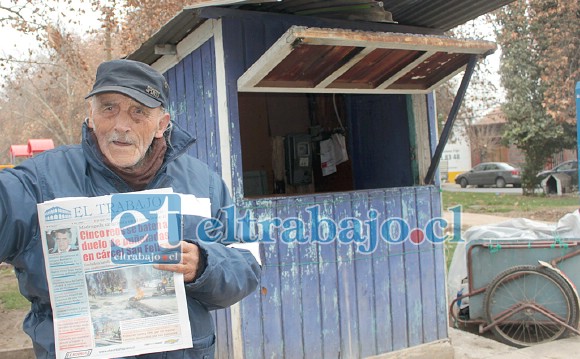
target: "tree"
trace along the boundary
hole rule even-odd
[[[24,57],[16,58],[13,54],[0,59],[0,64],[10,76],[6,76],[2,88],[4,95],[0,103],[3,114],[0,129],[4,135],[0,139],[0,164],[8,161],[8,149],[11,144],[24,143],[30,138],[51,137],[57,145],[75,143],[80,140],[79,131],[85,112],[84,95],[89,91],[97,65],[102,61],[120,57],[133,51],[184,6],[185,1],[149,0],[83,0],[79,1],[65,0],[44,1],[40,0],[2,0],[0,7],[0,25],[12,27],[35,38],[38,48]],[[91,13],[96,13],[102,24],[101,28],[88,29],[81,24],[82,16],[90,7]],[[70,32],[72,28],[84,28],[86,33]]]
[[[538,59],[538,64],[542,70],[541,79],[545,86],[543,106],[548,114],[558,122],[574,122],[575,116],[575,109],[574,92],[576,82],[580,81],[580,2],[576,1],[536,0],[530,2],[531,13],[533,17],[529,20],[538,25],[533,28],[538,30],[536,38],[540,46],[541,55]]]
[[[459,109],[450,142],[454,142],[459,138],[465,138],[470,144],[472,151],[484,152],[489,148],[497,145],[497,128],[484,127],[478,126],[478,122],[486,115],[488,111],[499,103],[498,89],[494,81],[493,70],[489,58],[479,60],[473,74],[462,105]],[[451,108],[461,78],[457,76],[439,87],[436,91],[438,128],[442,128]],[[488,17],[483,16],[451,30],[445,35],[457,38],[485,40],[494,40],[493,33],[483,31],[491,21]]]
[[[122,43],[124,53],[130,53],[135,50],[171,18],[181,11],[186,4],[191,2],[180,0],[126,0],[121,8],[119,13],[121,29]]]
[[[0,162],[5,163],[8,159],[8,147],[13,144],[26,144],[29,138],[51,138],[58,144],[78,143],[79,139],[78,130],[84,116],[83,95],[87,89],[94,66],[90,65],[99,58],[97,54],[84,48],[79,34],[71,33],[65,29],[79,25],[84,10],[81,2],[66,0],[58,0],[47,2],[36,0],[3,0],[0,6],[0,25],[10,26],[35,40],[34,49],[19,55],[10,54],[0,59],[0,65],[4,71],[0,105],[2,109],[2,119],[0,126],[3,135],[0,139]]]
[[[4,95],[0,102],[4,115],[8,117],[6,123],[18,123],[19,134],[15,134],[9,138],[11,142],[19,141],[25,143],[29,137],[45,137],[52,138],[57,145],[64,144],[78,143],[80,139],[79,130],[86,113],[86,109],[83,98],[90,88],[92,81],[92,71],[103,58],[90,49],[95,47],[95,41],[89,42],[83,41],[71,34],[64,34],[53,28],[50,36],[54,52],[49,55],[38,55],[28,64],[33,66],[21,66],[14,69],[14,77],[4,84]]]
[[[85,12],[81,2],[63,1],[46,2],[28,0],[21,6],[17,6],[19,0],[10,0],[11,7],[0,8],[0,14],[6,15],[0,19],[0,23],[12,26],[26,34],[34,34],[38,48],[24,57],[7,56],[0,62],[10,75],[5,77],[2,87],[3,96],[0,102],[3,112],[3,120],[0,124],[4,136],[0,140],[0,164],[8,160],[8,149],[11,144],[26,143],[29,138],[52,138],[56,145],[76,143],[80,142],[80,128],[86,114],[84,96],[89,92],[96,68],[102,60],[119,57],[122,40],[120,36],[113,36],[117,28],[117,23],[111,15],[113,2],[104,2],[98,6],[94,4],[94,11],[102,13],[103,28],[79,34],[68,31],[71,24],[79,27],[80,16]],[[64,6],[66,11],[58,12]]]
[[[497,39],[502,47],[502,54],[500,70],[502,84],[506,91],[506,103],[501,107],[508,120],[506,127],[505,138],[523,151],[526,160],[523,170],[522,184],[524,189],[524,194],[533,194],[538,182],[536,175],[543,167],[546,159],[552,154],[565,148],[573,148],[575,141],[575,131],[569,123],[557,121],[547,113],[546,109],[543,105],[548,84],[543,78],[545,67],[542,63],[542,59],[548,48],[546,44],[550,41],[544,32],[542,22],[534,19],[537,15],[531,5],[535,0],[521,0],[502,8],[496,13],[498,22]]]
[[[51,29],[55,27],[61,28],[66,27],[70,28],[77,27],[82,27],[81,22],[81,17],[85,12],[85,5],[86,1],[58,0],[47,1],[41,0],[0,0],[0,25],[4,27],[11,27],[24,34],[26,34],[34,38],[41,51],[49,48]],[[0,59],[0,66],[12,70],[14,65],[26,63],[27,59],[16,58],[14,55],[9,55]]]

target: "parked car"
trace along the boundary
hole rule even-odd
[[[571,183],[577,186],[578,182],[578,160],[571,160],[563,162],[550,170],[541,171],[537,175],[540,181],[552,174],[563,173],[571,176]]]
[[[504,188],[508,183],[516,187],[521,187],[521,173],[520,169],[510,164],[502,162],[485,162],[477,165],[467,172],[458,175],[455,179],[455,183],[460,184],[462,188],[465,188],[469,185],[474,185],[481,187],[488,185],[494,185],[499,188]]]

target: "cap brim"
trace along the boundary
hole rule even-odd
[[[155,108],[161,106],[162,102],[154,99],[149,96],[142,93],[138,91],[128,88],[120,86],[103,86],[90,92],[85,98],[86,99],[95,95],[103,93],[112,92],[120,93],[128,96],[139,102],[144,105],[150,108]]]

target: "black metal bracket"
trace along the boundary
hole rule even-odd
[[[475,68],[478,58],[478,56],[474,54],[470,58],[468,63],[461,83],[455,98],[451,109],[441,133],[441,135],[424,181],[425,184],[433,184],[435,172],[439,164],[443,150],[449,138],[456,118]]]

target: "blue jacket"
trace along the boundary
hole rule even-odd
[[[24,331],[31,336],[37,358],[55,358],[55,350],[52,313],[49,297],[36,208],[37,203],[62,197],[95,196],[133,191],[127,184],[103,164],[85,124],[83,128],[83,140],[81,145],[64,146],[44,152],[14,168],[0,171],[0,262],[8,262],[14,266],[19,283],[20,291],[31,303],[31,309],[24,321]],[[189,349],[143,355],[139,358],[213,358],[215,335],[213,323],[209,310],[227,307],[237,302],[255,290],[259,280],[260,268],[254,257],[247,251],[229,248],[221,244],[197,242],[206,258],[207,266],[199,278],[191,283],[185,283],[194,348]],[[186,154],[187,149],[195,140],[174,123],[164,163],[148,188],[159,188],[172,187],[174,192],[194,195],[201,198],[210,198],[213,218],[219,218],[221,208],[231,204],[231,198],[221,178],[200,161]],[[195,219],[185,218],[184,223],[184,237],[195,242]]]

